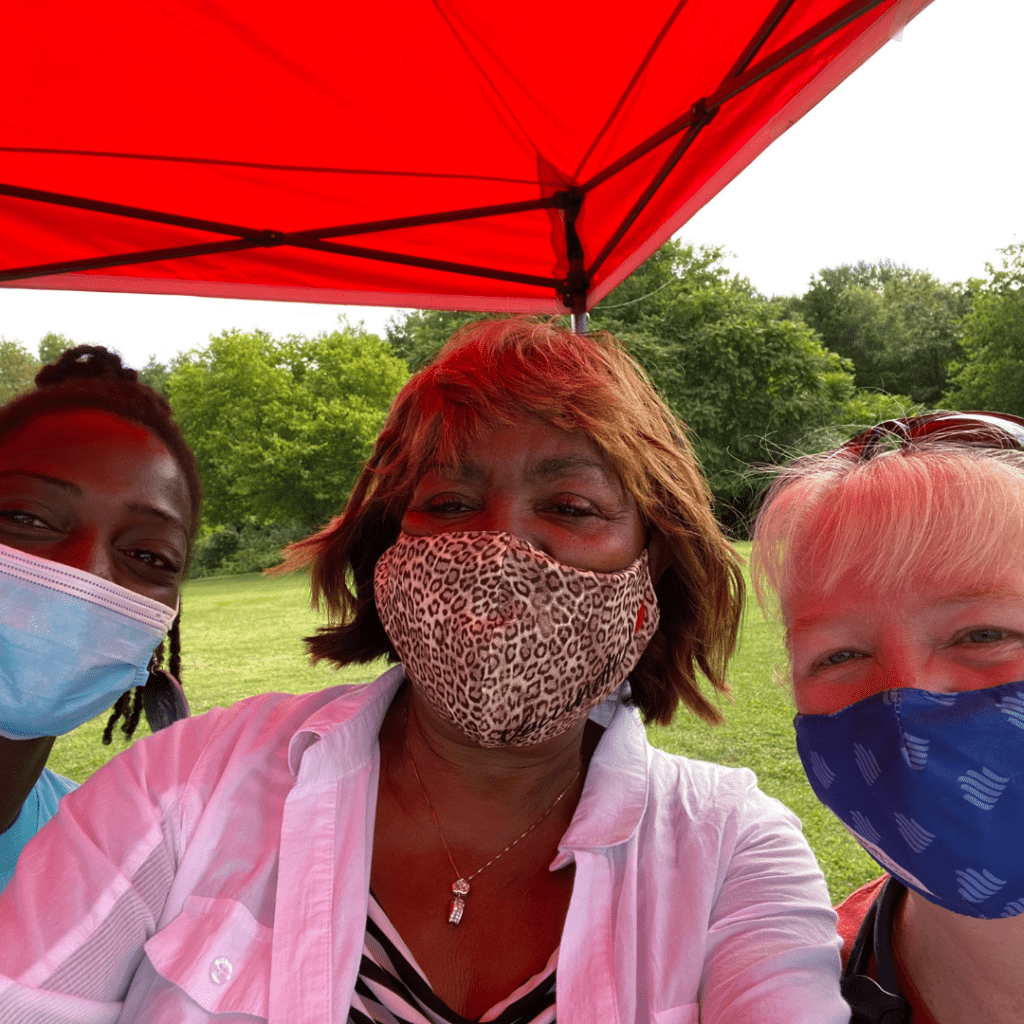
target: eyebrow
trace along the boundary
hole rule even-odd
[[[577,454],[571,454],[548,457],[529,468],[526,479],[550,479],[565,476],[578,471],[595,471],[601,475],[607,483],[613,480],[604,462],[592,456]],[[466,461],[449,468],[436,467],[435,471],[455,479],[473,481],[483,479],[484,470],[477,464],[471,461]]]
[[[70,481],[31,471],[15,469],[10,470],[0,470],[0,477],[20,476],[38,480],[51,485],[59,487],[67,492],[80,497],[83,493],[82,488]],[[125,506],[127,510],[134,513],[152,516],[181,529],[184,534],[188,537],[188,531],[183,521],[177,516],[151,505],[134,502]]]
[[[179,527],[187,537],[188,532],[183,521],[177,516],[156,507],[139,503],[129,503],[126,507],[128,511],[153,516],[171,525]]]
[[[1008,584],[976,587],[969,590],[957,592],[934,602],[936,606],[946,607],[987,599],[1024,600],[1024,593],[1018,588]],[[796,618],[792,625],[785,632],[786,643],[796,634],[806,632],[819,627],[824,623],[826,627],[838,617],[823,618],[812,610]]]
[[[530,470],[528,477],[547,479],[567,475],[578,470],[591,471],[597,471],[606,481],[610,480],[607,468],[600,460],[588,455],[574,455],[556,456],[543,460]]]
[[[27,477],[39,480],[46,483],[57,486],[69,492],[79,496],[83,494],[82,489],[77,485],[69,481],[39,473],[25,470],[15,469],[8,470],[0,470],[0,477],[16,476]]]

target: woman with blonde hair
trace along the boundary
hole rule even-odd
[[[832,452],[805,458],[786,468],[767,496],[756,525],[751,566],[760,597],[782,613],[792,668],[798,749],[813,790],[887,873],[856,891],[838,907],[845,965],[843,988],[858,1024],[950,1024],[969,1020],[997,1024],[1020,1021],[1024,987],[1019,961],[1024,942],[1024,787],[1024,420],[998,413],[954,411],[883,423]]]
[[[139,745],[91,779],[37,841],[35,861],[47,866],[47,886],[74,893],[48,909],[40,876],[17,877],[1,912],[0,1017],[25,1007],[31,1021],[200,1021],[262,1018],[282,1022],[607,1022],[846,1022],[838,987],[838,942],[822,876],[792,814],[760,792],[751,773],[670,756],[649,746],[640,716],[667,724],[681,705],[711,722],[719,716],[698,678],[723,692],[743,599],[738,563],[711,514],[710,495],[682,429],[617,342],[605,335],[577,337],[553,323],[514,318],[469,324],[401,392],[342,516],[291,550],[288,567],[310,566],[314,600],[326,603],[332,621],[309,641],[312,656],[341,665],[385,656],[400,663],[371,684],[300,696],[264,695],[190,721]],[[100,827],[97,806],[113,790],[129,802],[131,827]],[[79,857],[49,855],[62,831],[82,834]]]

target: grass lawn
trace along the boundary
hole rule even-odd
[[[301,638],[315,630],[318,619],[310,610],[307,577],[266,578],[250,575],[195,580],[185,585],[182,597],[182,678],[194,714],[258,693],[274,691],[306,692],[342,682],[372,681],[383,669],[384,663],[335,670],[323,665],[313,668],[307,664]],[[880,870],[812,794],[796,754],[789,695],[776,679],[786,668],[778,628],[766,622],[752,599],[746,610],[739,652],[729,667],[734,699],[723,704],[726,725],[712,728],[682,714],[671,726],[649,728],[652,743],[674,753],[754,770],[764,790],[787,804],[803,820],[805,833],[824,870],[833,898],[838,899]],[[48,767],[80,783],[128,743],[119,731],[110,747],[100,744],[107,715],[102,715],[56,741]],[[136,736],[149,732],[143,717]]]

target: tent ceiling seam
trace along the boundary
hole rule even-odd
[[[573,174],[573,178],[577,179],[597,145],[608,131],[634,89],[684,7],[689,0],[680,0],[669,16],[638,66],[633,76],[620,97],[604,125],[597,133]],[[790,4],[795,0],[789,0]]]
[[[329,174],[374,177],[398,177],[447,181],[476,181],[534,187],[536,180],[481,175],[391,170],[363,168],[342,168],[322,166],[280,164],[207,158],[124,152],[57,148],[0,146],[0,153],[9,153],[31,155],[51,155],[120,160],[133,160],[172,164],[177,163],[207,166],[317,174]]]
[[[434,6],[454,37],[465,52],[467,56],[476,68],[481,77],[485,81],[513,121],[527,143],[537,156],[541,155],[540,150],[522,124],[511,107],[483,67],[463,37],[456,29],[450,18],[442,8],[439,0],[431,0]]]

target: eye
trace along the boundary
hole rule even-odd
[[[446,493],[433,496],[425,500],[414,510],[425,514],[443,516],[456,514],[470,510],[471,506],[465,498],[456,494]]]
[[[544,511],[571,518],[581,518],[596,515],[596,511],[591,504],[576,496],[559,495],[545,506]]]
[[[51,529],[49,524],[35,515],[24,510],[16,509],[0,510],[0,517],[14,525],[36,529]]]
[[[961,637],[961,642],[966,642],[972,644],[989,644],[1001,641],[1007,639],[1007,634],[1005,631],[993,628],[981,629],[973,630]]]
[[[828,668],[845,664],[864,656],[854,650],[841,650],[832,653],[823,658],[817,663],[818,667]]]
[[[176,562],[166,556],[148,549],[128,549],[124,553],[150,568],[169,573],[177,573],[180,567]]]

